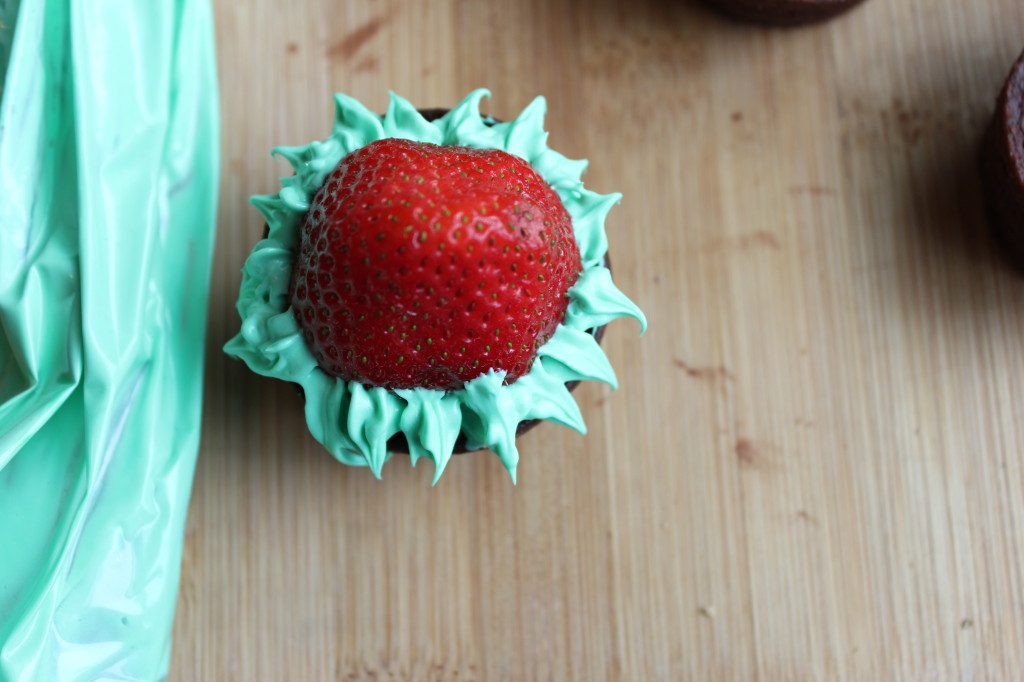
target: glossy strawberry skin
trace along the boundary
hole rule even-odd
[[[372,386],[453,390],[489,370],[504,370],[509,384],[529,371],[537,351],[564,318],[568,292],[582,268],[570,218],[559,197],[525,161],[504,152],[387,139],[369,144],[343,159],[314,196],[302,228],[301,244],[292,275],[291,302],[307,343],[322,368],[330,374]]]

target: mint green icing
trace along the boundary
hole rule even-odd
[[[251,198],[269,225],[268,237],[256,244],[244,267],[238,310],[242,319],[241,332],[224,346],[227,353],[245,361],[257,373],[301,384],[306,397],[305,414],[311,432],[337,459],[349,465],[368,465],[377,478],[389,456],[385,442],[399,431],[407,437],[413,464],[423,457],[435,463],[435,484],[447,464],[460,431],[466,434],[468,447],[493,449],[514,479],[519,456],[515,441],[517,424],[528,419],[545,419],[585,433],[584,419],[564,383],[588,378],[616,386],[615,372],[589,330],[623,316],[634,317],[646,328],[645,316],[613,283],[608,269],[603,266],[608,247],[604,225],[609,209],[622,198],[618,193],[603,195],[585,189],[580,178],[588,162],[569,159],[547,147],[543,123],[546,101],[539,96],[511,122],[489,125],[482,119],[479,104],[489,92],[478,88],[438,121],[427,122],[408,101],[392,94],[385,116],[378,116],[350,97],[337,94],[334,126],[328,139],[303,146],[274,149],[295,168],[295,176],[284,178],[278,194]],[[569,290],[570,304],[564,321],[540,351],[529,373],[508,386],[504,384],[504,371],[489,371],[452,392],[424,389],[390,391],[332,377],[321,370],[306,345],[288,302],[288,282],[302,223],[313,194],[344,156],[374,141],[386,138],[401,138],[438,144],[500,149],[527,160],[557,192],[571,216],[584,268],[576,284]]]
[[[212,11],[208,0],[165,2],[52,2],[45,0],[0,0],[0,383],[0,682],[156,681],[167,674],[186,513],[199,443],[205,329],[219,168],[218,112]]]

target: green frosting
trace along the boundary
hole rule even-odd
[[[200,440],[204,350],[220,161],[219,115],[212,11],[209,0],[165,2],[0,1],[0,452],[0,682],[156,682],[167,675],[188,503]]]
[[[543,121],[547,103],[538,96],[514,121],[490,125],[482,118],[478,104],[489,92],[478,88],[438,121],[427,122],[408,101],[393,94],[383,118],[348,96],[337,94],[333,131],[326,140],[299,147],[281,147],[273,150],[291,163],[296,175],[283,179],[279,194],[251,198],[270,226],[268,237],[258,242],[244,266],[238,309],[243,322],[240,333],[225,345],[225,352],[243,360],[257,373],[301,384],[306,397],[305,415],[311,432],[338,460],[350,465],[368,465],[377,478],[388,456],[386,441],[400,431],[407,437],[412,462],[425,457],[435,463],[435,484],[447,464],[460,431],[465,432],[470,449],[488,447],[496,453],[514,480],[519,456],[515,443],[517,424],[528,419],[546,419],[585,433],[584,420],[565,383],[589,378],[616,386],[615,372],[589,330],[622,316],[634,317],[646,328],[645,316],[614,284],[604,263],[608,245],[603,222],[610,208],[622,198],[619,194],[600,195],[584,188],[580,178],[588,162],[569,159],[547,147]],[[369,143],[386,138],[401,138],[437,144],[499,149],[526,159],[555,190],[569,211],[585,269],[569,292],[570,302],[564,322],[540,350],[530,372],[510,385],[503,385],[505,371],[489,371],[455,391],[420,389],[389,391],[339,379],[322,371],[307,347],[288,301],[289,278],[304,216],[314,193],[342,158]]]

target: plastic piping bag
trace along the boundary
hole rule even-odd
[[[205,328],[218,176],[218,113],[211,9],[207,0],[0,0],[0,307],[0,682],[162,680],[167,672],[186,511],[198,446]]]

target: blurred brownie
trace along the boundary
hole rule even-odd
[[[707,0],[714,6],[737,19],[744,21],[775,26],[794,26],[827,20],[849,9],[864,0]]]
[[[997,107],[984,139],[981,160],[983,186],[992,230],[996,239],[1004,249],[1008,258],[1024,270],[1024,53],[1014,66],[997,102]]]

